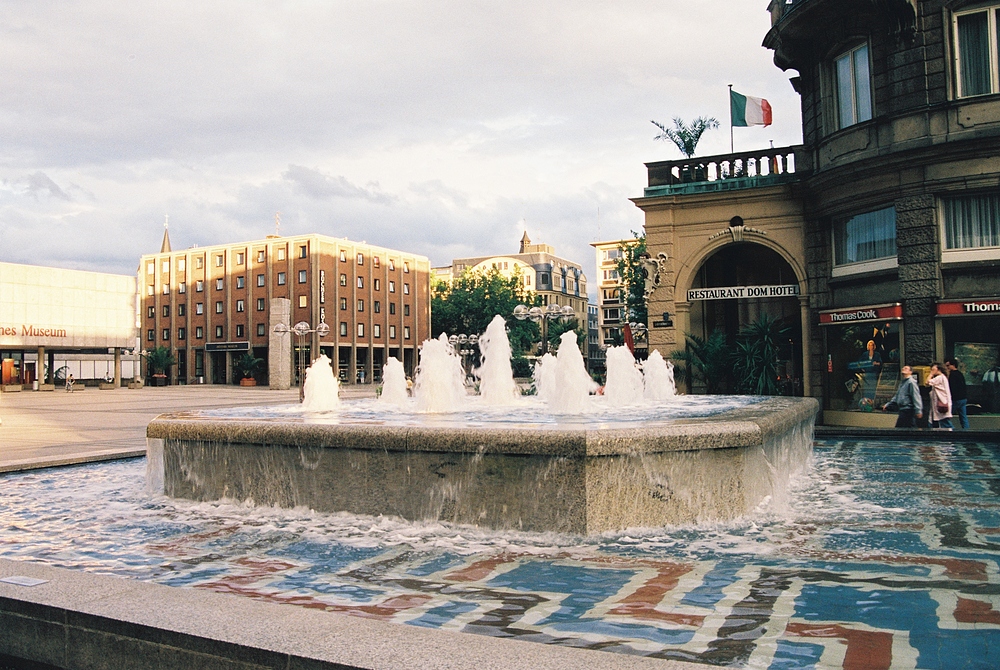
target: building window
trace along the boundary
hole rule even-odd
[[[358,323],[357,326],[357,336],[360,337],[364,337],[364,324],[362,323]]]
[[[277,250],[277,261],[281,261],[285,260],[285,249],[282,247]]]
[[[259,287],[264,287],[265,285],[265,275],[263,274],[258,274],[256,280],[258,288]]]
[[[379,324],[373,324],[373,337],[376,338],[380,338],[381,336],[381,328]]]
[[[404,261],[403,267],[403,271],[404,273],[408,273],[410,272],[409,263]]]
[[[389,338],[392,339],[396,339],[397,335],[396,334],[396,326],[390,324],[389,329]]]
[[[998,55],[998,43],[1000,36],[1000,5],[968,12],[956,13],[953,20],[956,45],[958,96],[965,97],[1000,92],[1000,55]]]
[[[169,284],[163,284],[162,287],[162,294],[164,295],[168,295],[169,293]]]
[[[186,292],[186,283],[184,282],[180,282],[178,286],[178,293],[183,294],[187,293]]]
[[[163,329],[162,332],[162,340],[167,341],[170,339],[170,330],[168,329]]]
[[[196,269],[202,269],[204,266],[204,258],[200,256],[195,258],[195,263]]]
[[[256,310],[259,311],[264,311],[265,309],[265,299],[263,298],[258,298],[256,304]]]
[[[155,272],[155,264],[152,260],[147,263],[147,274],[152,276]]]
[[[204,311],[203,303],[196,303],[196,310],[195,314],[197,315],[201,315],[205,312]]]
[[[389,303],[389,314],[391,315],[395,315],[396,313],[396,304],[394,303]]]
[[[380,301],[376,300],[374,301],[373,302],[373,312],[376,313],[380,313],[381,311],[380,306],[381,308]]]
[[[305,295],[300,295],[298,299],[298,306],[301,308],[306,308],[307,306],[307,296]]]
[[[245,287],[245,277],[243,276],[238,276],[237,279],[236,283],[236,287],[237,289],[241,289]]]
[[[298,284],[305,284],[307,280],[307,270],[298,270]]]
[[[263,250],[258,250],[257,253],[257,261],[258,263],[262,263],[264,262],[266,257],[265,255],[265,251]]]
[[[872,119],[872,108],[868,44],[863,44],[836,58],[834,62],[836,85],[839,129]]]
[[[603,279],[607,281],[618,280],[619,278],[619,274],[617,270],[603,270]]]
[[[222,267],[224,263],[224,256],[222,255],[218,255],[214,258],[216,258],[216,267]]]
[[[389,294],[390,293],[395,293],[395,282],[391,280],[388,283]]]
[[[407,304],[403,306],[404,312],[404,316],[410,316],[410,306]]]
[[[195,335],[196,339],[203,339],[204,336],[202,327],[198,326],[195,331]]]
[[[245,305],[244,300],[237,300],[236,305],[236,312],[244,312],[245,310]]]
[[[169,274],[170,265],[170,261],[165,259],[162,263],[162,273],[165,274]]]
[[[339,260],[342,262],[346,262],[346,251],[342,249],[341,249],[339,253]]]
[[[245,260],[245,254],[241,252],[236,254],[236,264],[239,265],[243,265]]]
[[[266,325],[262,323],[257,325],[256,329],[257,335],[262,337],[266,335]]]
[[[616,260],[622,256],[622,249],[612,249],[604,250],[602,254],[603,260]]]
[[[363,312],[364,310],[364,300],[362,299],[358,299],[357,302],[357,311],[359,312]]]
[[[380,279],[378,278],[374,278],[373,281],[373,288],[376,292],[380,290]]]
[[[308,249],[307,245],[300,245],[299,250],[299,259],[303,259],[307,258]]]
[[[147,292],[149,296],[153,296],[155,292],[155,287],[152,285],[148,285],[147,288]]]
[[[409,295],[410,291],[410,287],[409,283],[404,283],[403,286],[403,294],[405,295]]]
[[[237,325],[236,326],[236,334],[235,332],[236,337],[244,337],[245,335],[244,325],[240,324],[239,324]]]
[[[153,329],[149,329],[148,331],[147,329],[147,341],[154,341],[155,339],[155,332]]]
[[[178,316],[184,316],[186,311],[186,305],[184,304],[179,304],[177,307],[177,312]]]
[[[389,265],[388,269],[391,271],[395,271],[395,265],[394,260],[390,258],[389,261]]]
[[[840,265],[870,261],[886,258],[894,258],[896,254],[896,215],[894,207],[891,207],[858,215],[846,220],[834,222],[834,238],[835,264]]]
[[[358,253],[357,256],[357,265],[362,266],[364,263],[364,256],[362,253]]]
[[[403,330],[404,334],[404,339],[409,341],[410,337],[410,327],[408,326],[404,326]]]
[[[177,339],[180,340],[185,340],[186,338],[186,333],[185,328],[181,327],[182,328],[178,328],[177,335]]]
[[[277,276],[277,284],[280,285],[285,285],[286,283],[286,273],[284,272],[279,272]]]
[[[358,277],[357,278],[357,288],[362,289],[364,288],[364,278],[360,276]]]
[[[379,268],[380,266],[380,257],[378,256],[373,256],[373,267],[375,268]]]
[[[216,326],[215,329],[215,338],[218,339],[222,339],[223,337],[223,327],[221,326]]]
[[[215,306],[215,313],[218,314],[222,314],[223,312],[223,302],[221,301],[216,301]]]
[[[944,199],[945,248],[949,250],[958,249],[977,249],[993,247],[1000,247],[1000,193],[993,193]]]
[[[340,276],[339,283],[340,281],[340,286],[347,286],[347,275],[345,274],[341,274]]]
[[[155,316],[155,307],[150,305],[147,309],[147,317],[150,318],[154,318]]]
[[[341,297],[340,300],[340,309],[343,310],[347,310],[347,308],[348,302],[346,297]]]
[[[341,336],[342,336],[346,337],[348,333],[348,326],[347,322],[340,322],[339,332]]]
[[[538,283],[542,286],[549,286],[550,280],[549,273],[545,272],[540,273]],[[607,279],[607,271],[605,271],[605,279]]]
[[[618,321],[620,318],[620,308],[609,308],[604,310],[604,321]]]
[[[216,291],[220,291],[224,289],[224,279],[219,277],[216,281]]]
[[[196,292],[203,292],[204,290],[204,281],[200,280],[196,281]]]

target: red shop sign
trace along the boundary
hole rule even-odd
[[[867,321],[902,320],[903,314],[901,303],[888,304],[824,311],[820,313],[819,325],[833,325],[846,324]]]
[[[995,313],[1000,314],[1000,298],[992,299],[974,299],[955,301],[938,302],[936,306],[936,316],[950,316],[977,315]]]

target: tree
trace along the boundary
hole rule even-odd
[[[620,297],[625,307],[625,321],[647,324],[648,316],[647,303],[645,294],[646,282],[646,271],[643,266],[643,258],[648,255],[645,234],[640,235],[632,230],[635,241],[622,244],[618,247],[620,255],[616,262],[616,268],[619,277]]]
[[[687,363],[685,371],[689,381],[693,381],[693,376],[696,372],[704,383],[708,394],[717,394],[722,392],[731,368],[732,352],[726,341],[726,335],[722,330],[716,329],[706,338],[686,333],[687,348],[671,352],[671,358]]]
[[[432,317],[432,336],[437,337],[442,333],[453,334],[482,334],[494,316],[499,314],[506,320],[512,351],[516,354],[526,351],[540,338],[538,325],[528,320],[519,321],[512,316],[514,308],[519,304],[531,306],[540,304],[541,298],[523,288],[520,272],[515,265],[515,272],[507,277],[495,268],[476,272],[467,271],[451,283],[439,282],[432,289],[431,303]]]
[[[671,140],[687,159],[694,156],[697,146],[703,133],[711,129],[719,128],[719,122],[713,117],[697,117],[688,127],[680,117],[673,117],[674,128],[668,128],[655,120],[650,121],[662,131],[653,140]]]
[[[577,345],[583,347],[587,339],[587,332],[576,317],[564,320],[560,319],[551,319],[547,327],[548,350],[554,353],[558,348],[562,334],[573,330],[577,336]],[[586,349],[581,349],[585,358],[587,354]]]
[[[252,352],[248,351],[234,360],[234,366],[242,378],[253,378],[254,374],[263,364],[263,359],[256,357]]]
[[[778,320],[763,313],[756,321],[743,327],[738,335],[736,344],[732,354],[733,368],[738,392],[755,395],[779,395],[781,391],[778,381],[778,361],[780,342],[788,331],[788,327],[781,328]]]
[[[166,373],[167,369],[176,364],[177,360],[171,353],[170,348],[163,346],[158,346],[154,348],[146,350],[145,355],[150,373],[154,375],[162,375]]]

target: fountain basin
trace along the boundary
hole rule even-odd
[[[285,415],[278,418],[233,418],[200,411],[161,415],[148,424],[147,437],[151,485],[170,496],[205,501],[225,498],[283,507],[305,506],[318,511],[397,516],[413,521],[436,520],[494,528],[586,534],[625,529],[732,519],[754,510],[767,497],[780,500],[791,476],[808,463],[818,402],[809,398],[769,398],[708,417],[661,419],[617,425],[613,422],[577,420],[469,425],[432,418],[425,421],[369,420],[340,416],[318,421],[308,416]]]

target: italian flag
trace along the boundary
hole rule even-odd
[[[730,89],[731,97],[731,112],[732,126],[743,127],[758,125],[769,126],[772,122],[772,108],[766,99],[747,96]]]

